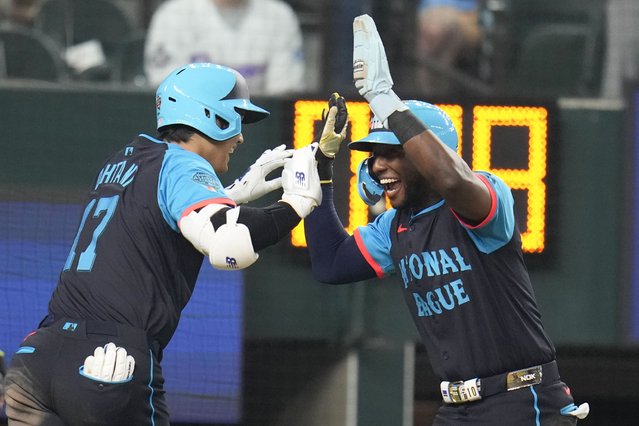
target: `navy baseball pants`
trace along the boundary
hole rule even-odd
[[[6,379],[6,412],[11,426],[151,425],[158,426],[169,426],[169,420],[163,387],[164,381],[159,363],[160,353],[148,343],[145,331],[119,324],[71,319],[61,319],[28,335],[11,361]],[[135,366],[131,380],[119,383],[105,383],[83,376],[79,371],[86,357],[93,354],[96,347],[105,345],[108,341],[126,349],[135,360]]]

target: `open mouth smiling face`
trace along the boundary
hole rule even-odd
[[[392,198],[394,194],[398,192],[401,186],[401,180],[397,178],[381,178],[380,182],[384,188],[385,194],[390,198]]]
[[[405,154],[402,148],[398,146],[381,146],[375,148],[373,152],[373,160],[371,166],[371,172],[376,176],[383,187],[386,195],[393,206],[400,204],[400,201],[404,192],[403,181],[401,178],[401,173],[404,161],[406,161]]]

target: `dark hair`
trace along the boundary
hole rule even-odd
[[[158,139],[170,142],[185,143],[190,139],[192,135],[199,132],[195,129],[189,126],[180,124],[175,124],[162,127],[158,132]]]
[[[215,140],[209,137],[198,130],[190,126],[182,124],[173,124],[171,125],[163,126],[158,132],[158,139],[170,142],[184,143],[188,141],[195,132],[213,143]],[[221,129],[225,129],[229,127],[229,123],[222,118],[216,116],[216,122]]]

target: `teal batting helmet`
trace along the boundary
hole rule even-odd
[[[244,77],[234,69],[210,63],[194,63],[176,69],[158,86],[156,97],[157,129],[160,130],[166,126],[177,124],[187,125],[218,141],[226,140],[241,133],[242,123],[252,123],[267,118],[269,112],[251,103],[248,88]],[[219,127],[216,117],[222,119],[228,126]]]
[[[432,104],[426,102],[415,100],[404,101],[404,103],[414,115],[415,115],[448,147],[456,151],[458,143],[458,136],[455,128],[448,114],[438,107]],[[355,150],[372,152],[374,144],[401,145],[394,133],[389,130],[375,117],[372,117],[370,127],[369,134],[363,138],[349,143],[349,148]]]

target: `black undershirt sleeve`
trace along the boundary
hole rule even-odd
[[[275,244],[283,238],[299,223],[301,219],[290,205],[278,202],[269,206],[259,208],[255,207],[241,206],[238,221],[248,227],[251,237],[253,247],[256,252],[262,249]],[[223,209],[214,214],[211,218],[214,230],[226,223],[226,211],[229,209]]]
[[[311,260],[313,277],[318,281],[329,284],[345,284],[375,278],[376,274],[373,268],[369,265],[357,246],[354,237],[346,232],[338,216],[333,203],[333,191],[332,184],[322,185],[323,199],[322,204],[315,209],[305,220],[305,230],[309,253]]]

